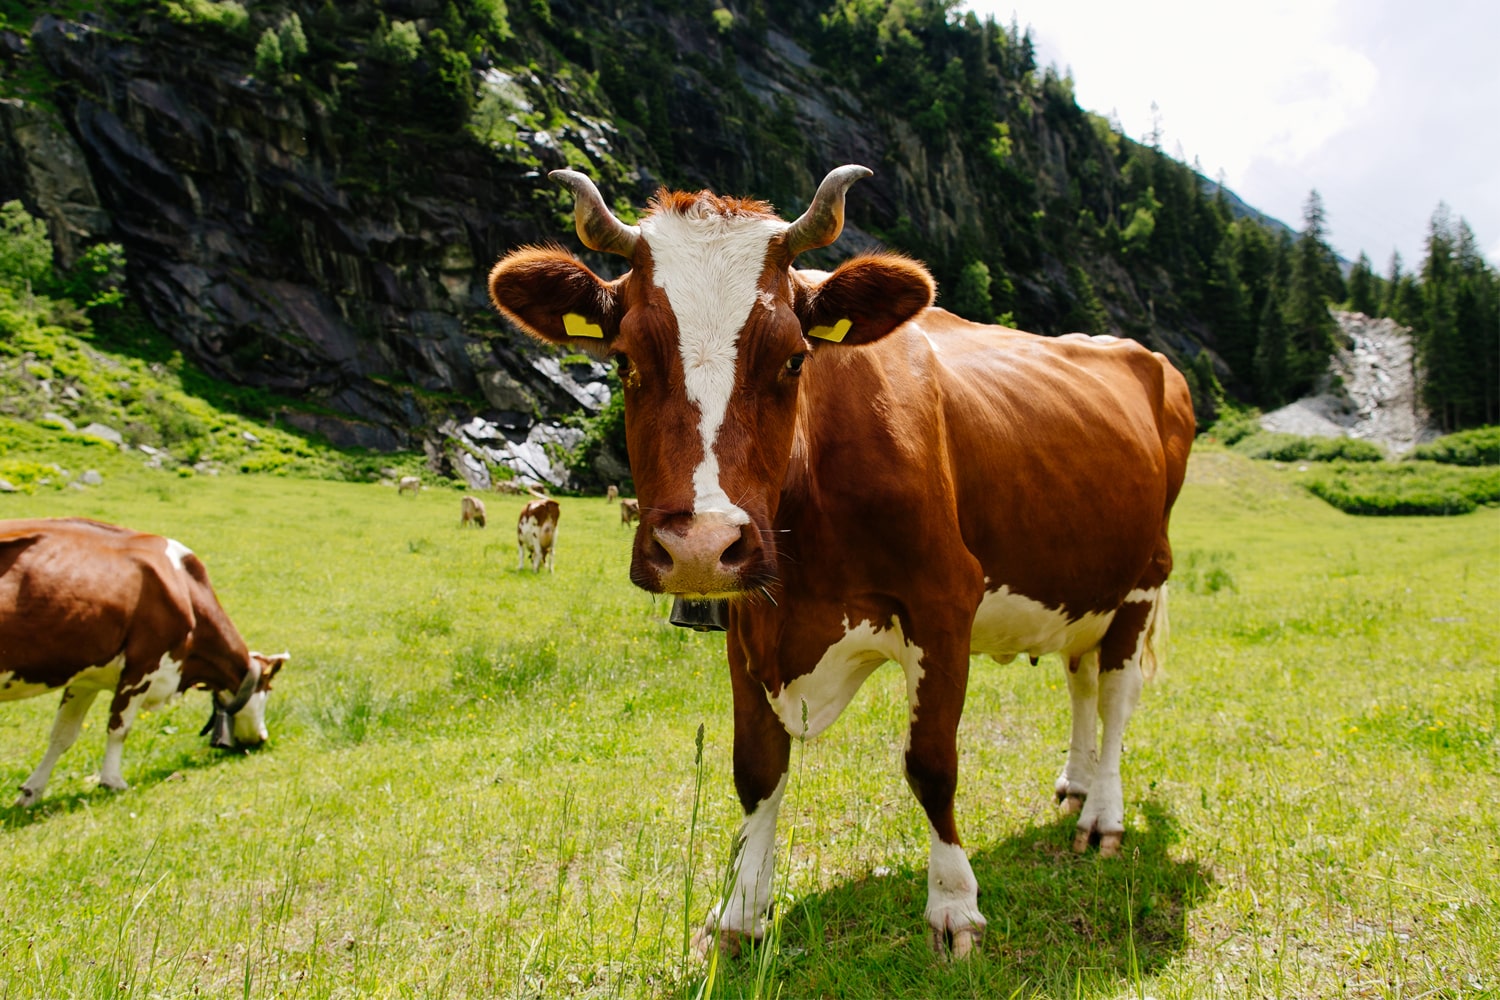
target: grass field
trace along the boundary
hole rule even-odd
[[[1262,465],[1220,450],[1200,450],[1174,521],[1173,637],[1165,673],[1147,691],[1126,740],[1127,839],[1119,860],[1070,854],[1070,823],[1054,814],[1050,792],[1067,743],[1067,694],[1057,662],[976,663],[961,738],[959,817],[990,929],[974,961],[937,963],[925,943],[926,823],[901,778],[902,680],[894,666],[881,670],[824,738],[796,747],[783,822],[778,938],[757,955],[708,967],[685,958],[686,940],[713,900],[740,818],[730,776],[730,698],[720,639],[667,626],[667,604],[628,586],[628,534],[603,499],[564,499],[555,576],[517,572],[513,525],[520,499],[489,497],[490,529],[459,530],[458,493],[442,488],[399,499],[390,487],[253,476],[177,478],[93,450],[55,460],[104,473],[101,486],[0,497],[0,516],[89,515],[173,535],[203,556],[223,602],[255,649],[292,652],[267,711],[272,741],[254,754],[219,755],[196,733],[208,710],[201,692],[141,721],[126,746],[123,794],[90,786],[103,750],[103,708],[59,766],[43,804],[27,812],[0,807],[0,997],[1085,997],[1500,997],[1500,749],[1500,510],[1454,517],[1360,519],[1336,512]],[[0,785],[18,786],[41,755],[56,702],[50,698],[0,705]]]

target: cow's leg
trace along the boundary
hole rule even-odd
[[[1100,752],[1093,783],[1080,813],[1073,846],[1075,851],[1085,851],[1092,837],[1099,838],[1101,856],[1116,856],[1119,852],[1124,830],[1124,809],[1120,767],[1125,729],[1138,702],[1143,684],[1142,661],[1156,614],[1160,591],[1153,589],[1134,591],[1118,611],[1101,644],[1099,651],[1098,701],[1103,726]]]
[[[1099,661],[1098,650],[1067,659],[1065,669],[1071,705],[1072,734],[1065,765],[1055,784],[1056,798],[1064,813],[1080,812],[1093,784],[1098,754],[1098,683]]]
[[[772,898],[778,812],[784,794],[790,758],[790,736],[767,700],[763,687],[747,672],[745,658],[734,641],[728,642],[735,717],[733,763],[735,785],[745,816],[740,835],[733,885],[726,898],[712,908],[696,945],[705,952],[716,936],[720,949],[735,955],[746,938],[761,939]]]
[[[517,569],[521,570],[525,568],[526,550],[524,539],[518,538],[518,564]]]
[[[87,712],[98,693],[98,688],[75,689],[70,687],[64,690],[50,736],[48,747],[41,762],[21,786],[16,806],[31,806],[41,799],[56,763],[61,756],[76,740]]]
[[[129,786],[122,773],[123,745],[139,711],[148,705],[154,705],[165,700],[175,686],[175,677],[154,671],[135,683],[130,685],[123,676],[111,704],[105,751],[99,774],[99,785],[116,790],[126,790]],[[164,657],[163,664],[171,662]]]
[[[982,937],[987,923],[978,907],[978,884],[960,841],[952,808],[957,785],[957,733],[967,681],[969,627],[935,630],[931,644],[908,644],[917,662],[902,664],[907,676],[909,704],[913,706],[904,765],[907,781],[926,813],[931,830],[926,917],[930,927],[931,944],[938,953],[950,952],[954,958],[965,958]]]

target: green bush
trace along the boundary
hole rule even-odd
[[[1226,446],[1233,446],[1245,438],[1260,432],[1259,420],[1260,414],[1254,410],[1248,411],[1227,412],[1215,423],[1204,431],[1205,435],[1215,438]]]
[[[1386,457],[1384,451],[1377,445],[1369,441],[1345,437],[1309,439],[1309,447],[1308,458],[1314,461],[1327,461],[1378,462]]]
[[[218,28],[232,33],[244,30],[249,24],[249,16],[244,5],[234,0],[224,0],[218,3],[211,0],[170,0],[164,6],[168,18],[177,23],[190,26],[205,26]]]
[[[1258,431],[1236,441],[1231,449],[1250,458],[1287,462],[1312,461],[1326,462],[1331,461],[1376,462],[1385,458],[1383,451],[1371,442],[1344,437],[1333,438],[1309,437],[1276,432]]]
[[[1500,469],[1468,469],[1418,461],[1397,463],[1335,464],[1306,480],[1304,484],[1311,493],[1347,513],[1362,515],[1448,515],[1468,513],[1480,505],[1500,503]]]
[[[1500,426],[1489,426],[1454,433],[1416,447],[1410,454],[1408,458],[1462,466],[1481,466],[1500,465]]]

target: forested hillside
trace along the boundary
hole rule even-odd
[[[622,0],[606,8],[573,0],[375,0],[253,3],[165,0],[30,3],[0,2],[4,103],[0,105],[0,193],[47,221],[64,271],[96,244],[121,247],[131,300],[212,376],[286,397],[286,420],[339,442],[385,448],[427,447],[438,460],[465,420],[496,439],[534,443],[538,429],[564,415],[598,411],[610,374],[585,359],[552,358],[499,321],[484,299],[485,270],[515,244],[572,238],[568,198],[545,174],[564,165],[591,173],[622,215],[638,212],[658,186],[704,187],[767,199],[789,216],[801,211],[829,167],[858,161],[877,172],[850,196],[847,234],[826,256],[886,245],[926,260],[941,284],[940,303],[961,314],[1050,334],[1077,330],[1131,336],[1167,353],[1188,375],[1203,419],[1226,398],[1269,407],[1299,396],[1322,374],[1336,332],[1329,303],[1389,314],[1418,328],[1433,406],[1452,427],[1495,419],[1497,281],[1462,222],[1434,222],[1435,253],[1419,273],[1375,276],[1363,260],[1346,279],[1326,241],[1321,202],[1311,193],[1299,233],[1238,213],[1231,194],[1075,102],[1068,77],[1038,65],[1027,30],[978,19],[941,0]],[[589,257],[606,274],[619,262]]]

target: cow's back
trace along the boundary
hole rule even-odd
[[[150,633],[164,651],[180,642],[194,625],[194,614],[188,584],[167,559],[165,539],[85,519],[37,519],[0,522],[0,670],[12,671],[18,678],[35,677],[35,671],[103,665],[123,652],[134,636]]]
[[[881,341],[856,351],[829,352],[815,360],[817,387],[800,415],[816,455],[789,482],[817,510],[833,513],[801,527],[803,538],[831,533],[856,541],[836,549],[896,564],[950,550],[956,538],[977,560],[989,589],[1005,586],[1043,604],[1077,613],[1115,608],[1162,545],[1167,513],[1180,488],[1193,433],[1192,412],[1185,382],[1164,358],[1129,340],[1075,336],[1050,338],[966,322],[941,309],[931,309]],[[890,575],[875,565],[871,580]]]

